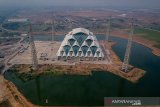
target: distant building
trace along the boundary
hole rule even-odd
[[[8,19],[8,22],[28,22],[30,20],[26,18],[15,18],[13,19]]]
[[[128,15],[126,14],[121,14],[117,16],[123,17],[126,17]]]
[[[21,34],[21,36],[27,36],[29,34]]]
[[[95,35],[93,35],[93,33],[86,29],[82,28],[78,28],[74,29],[66,35],[57,53],[58,60],[63,60],[67,59],[66,60],[70,59],[75,58],[82,60],[103,60],[104,58],[104,54],[101,48]]]

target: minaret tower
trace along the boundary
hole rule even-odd
[[[37,69],[38,64],[37,55],[36,49],[33,36],[32,33],[32,25],[30,24],[29,38],[31,50],[32,62],[32,67],[33,69]]]
[[[125,72],[128,72],[128,68],[129,64],[130,56],[132,45],[132,38],[134,30],[133,20],[132,18],[131,26],[130,30],[131,28],[130,32],[127,45],[125,54],[124,59],[122,66],[122,70]]]

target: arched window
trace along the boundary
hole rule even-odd
[[[88,35],[85,34],[80,32],[81,33],[78,33],[74,34],[75,39],[76,39],[79,45],[83,45],[82,44],[87,37]]]
[[[92,44],[93,40],[89,39],[86,40],[88,46],[90,46]]]
[[[77,45],[73,46],[73,50],[75,54],[76,55],[77,55],[79,48],[79,46],[75,46]]]
[[[70,39],[68,40],[71,46],[74,44],[75,40],[74,39]]]
[[[67,55],[71,47],[69,45],[65,45],[64,48],[64,49],[66,53]]]
[[[91,49],[91,50],[93,54],[94,55],[95,55],[97,48],[96,46],[92,46]]]
[[[82,50],[84,54],[85,55],[88,49],[88,46],[84,46],[83,45]]]

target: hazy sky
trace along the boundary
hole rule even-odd
[[[148,8],[159,8],[160,6],[160,0],[0,0],[0,6],[47,6],[45,5],[53,6],[51,5],[56,6],[54,5],[59,6],[117,6],[124,7],[122,6],[127,7],[134,7],[141,8],[139,7],[145,8],[143,7]]]

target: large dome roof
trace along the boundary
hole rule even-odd
[[[87,29],[83,28],[76,28],[74,29],[66,35],[57,53],[57,56],[60,57],[84,57],[103,58],[104,56],[104,55],[101,48],[95,35]]]
[[[88,35],[92,33],[87,29],[83,28],[76,28],[74,29],[69,33],[75,34],[80,32],[83,33],[84,33]]]

